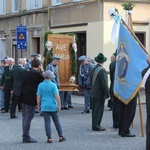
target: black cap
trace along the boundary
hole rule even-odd
[[[38,54],[32,54],[29,56],[34,57],[38,57]]]
[[[59,61],[62,59],[58,56],[54,56],[53,59],[55,59]]]

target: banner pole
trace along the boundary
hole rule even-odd
[[[142,137],[144,137],[144,128],[142,115],[142,111],[141,104],[140,95],[140,91],[138,91],[138,101],[139,109],[140,117],[141,131]]]

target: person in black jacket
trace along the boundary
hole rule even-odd
[[[146,99],[146,110],[147,114],[146,125],[146,150],[150,150],[150,55],[148,55],[148,59],[147,61],[149,65],[149,66],[142,71],[143,82],[145,85],[144,84],[145,89]]]
[[[36,99],[36,93],[38,85],[38,84],[44,80],[44,78],[40,71],[41,69],[41,62],[38,60],[33,60],[31,64],[31,67],[33,67],[26,70],[25,70],[22,76],[22,86],[21,90],[22,106],[22,114],[23,118],[22,123],[23,134],[23,138],[22,142],[25,143],[34,143],[38,141],[30,137],[29,131],[30,129],[30,125],[35,113],[35,109],[37,104]]]

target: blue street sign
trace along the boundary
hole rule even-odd
[[[20,50],[24,49],[27,49],[27,41],[26,30],[26,26],[17,26],[16,30],[17,34],[17,49],[22,49]]]

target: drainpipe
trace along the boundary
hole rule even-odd
[[[51,0],[48,0],[48,20],[49,32],[51,29],[51,11],[50,13]]]

